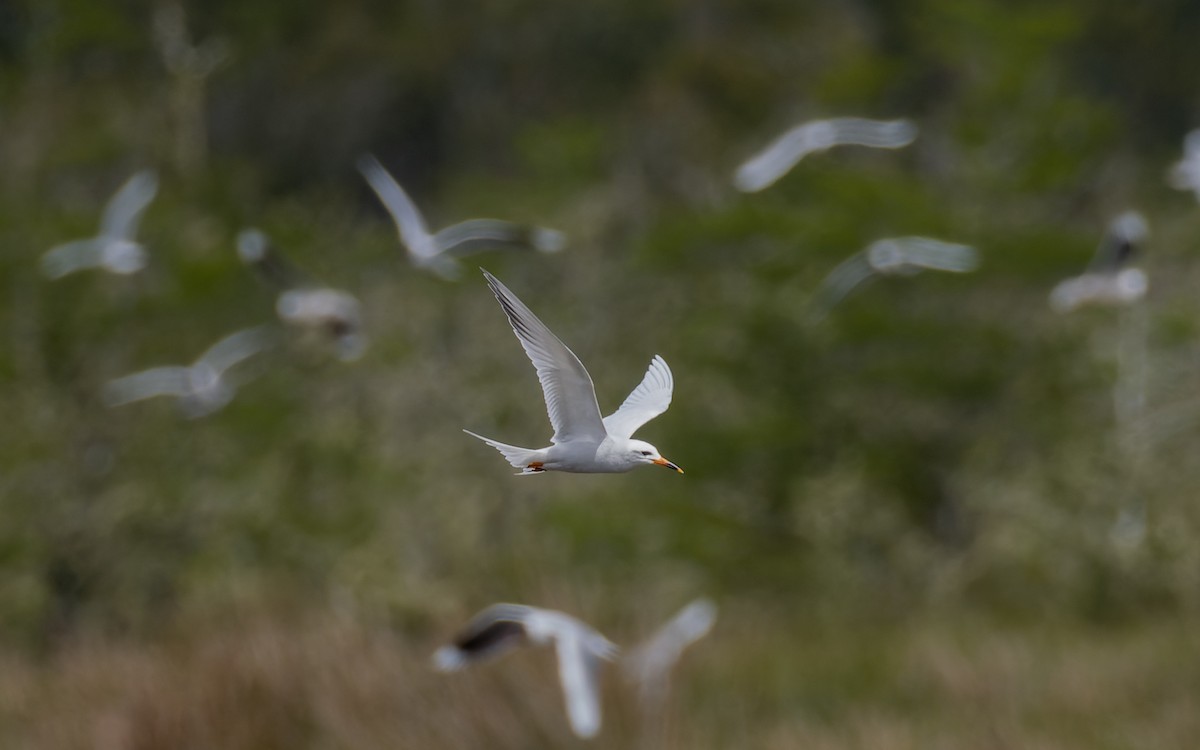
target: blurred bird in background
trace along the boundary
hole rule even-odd
[[[363,155],[358,162],[358,168],[391,216],[411,260],[417,267],[429,270],[447,280],[457,279],[461,271],[458,259],[470,254],[496,248],[529,248],[545,253],[559,252],[566,246],[566,235],[556,230],[493,219],[472,219],[449,226],[435,233],[430,233],[424,218],[407,194],[373,155]]]
[[[276,310],[282,322],[298,329],[311,331],[334,342],[338,358],[345,362],[359,359],[366,350],[367,338],[363,330],[360,300],[348,292],[316,284],[306,277],[279,253],[264,233],[256,229],[245,229],[238,234],[237,247],[239,258],[267,283],[281,290],[276,301]]]
[[[917,138],[918,130],[915,124],[905,119],[882,121],[851,117],[812,121],[790,129],[737,168],[733,181],[736,188],[744,192],[758,192],[775,183],[807,155],[843,145],[855,145],[876,148],[896,149],[909,145]]]
[[[570,723],[575,734],[583,738],[595,737],[601,727],[601,712],[599,696],[599,669],[601,660],[613,660],[619,648],[590,626],[563,612],[515,604],[500,603],[491,606],[479,613],[454,640],[453,644],[438,649],[433,656],[435,667],[441,671],[456,671],[467,665],[505,653],[521,645],[547,645],[553,643],[556,650],[560,679]]]
[[[103,214],[99,233],[94,237],[74,241],[59,245],[46,252],[41,258],[41,269],[48,278],[57,279],[73,272],[89,268],[100,268],[116,274],[127,275],[140,271],[146,264],[145,248],[134,239],[141,216],[157,193],[158,179],[154,170],[145,170],[137,173],[127,180],[107,204]]]

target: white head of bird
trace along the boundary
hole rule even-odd
[[[683,474],[683,469],[661,456],[657,448],[648,442],[629,438],[626,442],[632,462],[636,464],[652,464],[666,467]]]

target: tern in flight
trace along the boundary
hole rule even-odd
[[[877,240],[861,251],[850,256],[826,276],[814,299],[815,316],[818,320],[855,288],[874,276],[908,276],[927,270],[963,273],[975,270],[979,264],[978,252],[972,247],[924,237],[913,236]]]
[[[358,168],[391,216],[411,260],[418,267],[427,269],[448,280],[456,279],[461,271],[458,259],[472,253],[499,247],[527,247],[546,253],[558,252],[566,245],[566,236],[559,231],[494,219],[472,219],[449,226],[435,233],[430,232],[424,218],[408,195],[375,157],[368,154],[359,159]]]
[[[223,338],[207,350],[192,365],[156,367],[110,381],[105,385],[103,396],[107,405],[113,407],[157,396],[173,396],[178,398],[181,409],[188,418],[198,418],[219,410],[229,403],[235,395],[237,385],[227,373],[230,368],[273,344],[269,328],[257,327],[238,331]]]
[[[647,442],[631,439],[632,434],[645,423],[666,411],[671,401],[674,377],[664,359],[655,355],[642,381],[614,414],[601,417],[592,379],[576,355],[557,337],[505,286],[487,271],[483,271],[489,285],[503,309],[519,341],[535,367],[543,390],[550,421],[554,431],[550,447],[531,449],[504,444],[469,431],[464,431],[496,449],[523,475],[552,471],[583,473],[608,473],[627,472],[640,465],[660,465],[683,474],[679,467],[661,456],[656,448]]]
[[[134,238],[141,215],[156,195],[158,184],[156,173],[150,169],[133,174],[110,200],[104,209],[99,233],[94,237],[69,242],[50,249],[41,258],[41,269],[48,278],[56,279],[79,270],[99,267],[116,274],[127,275],[141,270],[146,264],[146,251]]]
[[[553,643],[556,648],[560,680],[568,715],[573,730],[580,738],[591,738],[597,734],[601,725],[601,713],[599,696],[599,660],[613,660],[619,649],[593,628],[573,617],[562,612],[515,604],[500,603],[491,606],[476,615],[452,644],[438,649],[433,656],[435,667],[443,672],[456,671],[471,663],[485,660],[524,644],[543,645]]]
[[[277,251],[264,233],[256,229],[245,229],[237,235],[237,248],[240,259],[268,283],[281,290],[276,302],[276,312],[284,323],[302,329],[314,331],[332,340],[337,348],[337,357],[345,362],[359,359],[365,351],[367,340],[363,330],[361,307],[358,299],[350,293],[311,282]]]
[[[734,175],[734,186],[743,192],[756,192],[767,188],[788,172],[802,159],[809,154],[826,150],[834,146],[849,145],[894,149],[906,146],[915,140],[918,130],[915,124],[905,119],[882,121],[851,117],[812,121],[792,128],[738,167]]]
[[[1050,295],[1051,308],[1059,312],[1068,312],[1087,305],[1108,306],[1128,305],[1143,298],[1148,290],[1148,279],[1143,270],[1129,265],[1148,234],[1146,219],[1137,211],[1125,211],[1112,221],[1100,243],[1087,270],[1081,275],[1066,279],[1055,286]]]

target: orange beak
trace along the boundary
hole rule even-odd
[[[681,474],[685,473],[681,468],[664,458],[660,457],[653,460],[653,463],[673,470]]]

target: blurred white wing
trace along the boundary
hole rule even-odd
[[[708,633],[716,620],[717,608],[711,600],[703,598],[692,601],[642,644],[630,652],[623,660],[626,674],[639,685],[643,700],[654,700],[660,698],[665,686],[666,675],[678,660],[684,649]]]
[[[41,270],[48,279],[57,279],[76,271],[97,266],[103,261],[103,245],[100,240],[92,239],[74,241],[58,245],[44,253],[40,261]]]
[[[768,187],[789,171],[806,155],[838,145],[858,145],[877,148],[900,148],[912,142],[917,134],[917,127],[909,120],[882,121],[850,117],[813,121],[790,129],[760,152],[742,164],[735,172],[734,185],[744,192],[756,192]]]
[[[734,186],[744,192],[757,192],[773,184],[808,154],[832,145],[832,130],[825,121],[817,121],[793,127],[737,168],[734,178]]]
[[[392,217],[402,241],[410,253],[425,260],[437,252],[424,219],[413,202],[391,175],[373,155],[362,155],[358,161],[358,168],[368,182]]]
[[[587,648],[580,632],[563,632],[558,635],[556,642],[559,673],[568,715],[573,730],[580,738],[592,738],[598,733],[601,725],[601,713],[599,697],[599,658]]]
[[[831,145],[858,145],[867,147],[895,149],[910,145],[918,135],[917,126],[909,120],[901,119],[884,121],[861,118],[848,117],[832,119],[828,121],[833,130],[833,141]]]
[[[204,365],[211,368],[218,375],[233,366],[269,346],[271,342],[268,328],[261,326],[238,331],[223,338],[206,350],[196,362],[196,366]]]
[[[930,238],[913,236],[880,241],[881,242],[893,242],[898,249],[903,263],[927,269],[961,273],[974,271],[979,265],[978,252],[972,247],[960,244],[945,242]],[[877,242],[870,247],[876,247]],[[869,247],[868,254],[872,253]]]
[[[565,235],[555,230],[494,219],[472,219],[449,226],[434,235],[433,244],[439,252],[450,252],[456,257],[462,257],[473,253],[504,246],[530,248],[543,252],[555,252],[565,247]]]
[[[484,274],[491,289],[504,310],[510,324],[535,368],[542,386],[548,414],[555,433],[551,441],[556,444],[581,439],[600,442],[607,434],[595,396],[594,386],[589,374],[577,357],[505,286],[485,270]]]
[[[655,355],[642,381],[614,413],[603,419],[604,427],[610,436],[628,439],[639,428],[647,422],[666,411],[671,402],[673,390],[673,374],[662,356]]]
[[[818,319],[822,317],[856,287],[874,275],[875,271],[862,252],[857,252],[835,267],[826,277],[814,296],[813,313]]]
[[[166,366],[147,370],[109,381],[103,388],[103,401],[110,407],[118,406],[135,401],[162,395],[185,396],[192,392],[190,368],[181,366]]]
[[[109,202],[105,209],[102,219],[100,237],[119,239],[130,239],[134,236],[142,213],[156,195],[158,184],[156,173],[152,170],[143,170],[133,175],[118,191]]]

